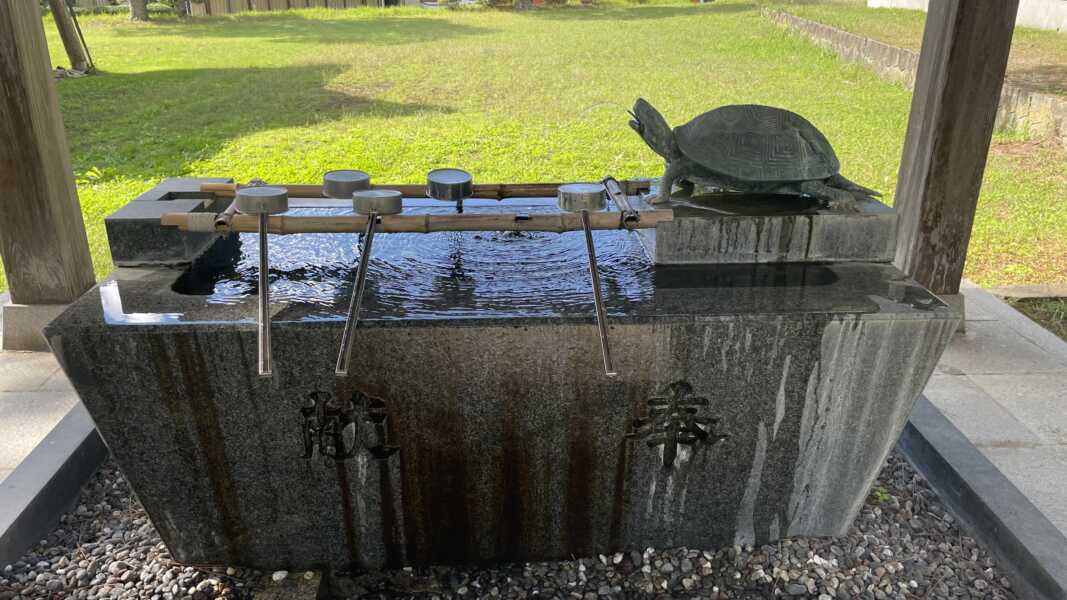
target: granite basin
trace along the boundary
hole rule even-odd
[[[842,534],[850,525],[959,319],[944,303],[886,263],[651,266],[635,233],[598,232],[608,316],[618,379],[604,378],[579,234],[549,234],[513,243],[466,234],[385,235],[375,255],[349,377],[333,375],[355,256],[355,236],[271,237],[276,266],[273,341],[275,373],[269,380],[256,374],[254,234],[220,238],[192,267],[119,268],[62,314],[45,332],[53,349],[174,557],[182,562],[273,569],[348,568],[553,559],[629,549],[770,542],[785,536]],[[331,269],[322,266],[322,247],[337,259]],[[529,280],[546,268],[555,275]]]

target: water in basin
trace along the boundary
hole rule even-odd
[[[379,233],[375,235],[364,300],[364,312],[405,318],[515,315],[530,316],[589,313],[591,289],[583,232],[481,232]],[[270,235],[271,301],[318,307],[319,317],[342,317],[354,279],[362,234],[325,234]],[[197,261],[174,285],[175,292],[204,294],[208,304],[243,303],[257,294],[258,233],[240,234],[236,250],[219,259]],[[594,231],[601,280],[609,313],[624,313],[628,305],[648,298],[652,292],[652,266],[631,231]],[[557,212],[554,199],[498,201],[469,201],[465,206],[466,213],[536,213]],[[405,214],[454,213],[454,207],[440,202],[407,203]],[[292,208],[290,215],[347,214],[345,207],[303,207]]]

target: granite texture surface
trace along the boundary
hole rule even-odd
[[[341,293],[333,304],[275,303],[274,378],[256,376],[255,296],[216,304],[171,289],[181,271],[168,269],[120,269],[74,304],[46,330],[50,344],[175,558],[185,562],[289,569],[550,559],[633,548],[763,543],[788,535],[840,535],[849,525],[959,319],[940,301],[887,264],[661,267],[648,272],[649,293],[626,297],[608,292],[610,333],[619,379],[604,379],[591,306],[510,314],[498,311],[413,316],[392,305],[366,302],[349,378],[333,375],[346,299]]]
[[[675,214],[673,220],[659,223],[655,229],[638,230],[638,235],[647,252],[656,264],[730,264],[865,261],[872,262],[892,262],[895,250],[896,212],[877,201],[858,202],[858,212],[840,212],[817,208],[798,198],[766,198],[727,200],[709,196],[705,201],[682,199],[670,203]]]
[[[230,198],[218,198],[212,193],[199,192],[201,183],[233,183],[231,178],[169,178],[104,219],[112,258],[117,266],[160,265],[175,265],[188,264],[212,244],[217,236],[211,233],[183,233],[174,228],[162,227],[159,220],[162,215],[169,212],[222,212],[230,202]]]

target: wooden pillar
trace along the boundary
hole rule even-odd
[[[909,122],[898,181],[896,205],[899,216],[896,264],[900,269],[938,294],[958,293],[1006,67],[1019,0],[940,0],[930,3],[923,40]]]
[[[68,148],[61,117],[38,3],[21,0],[0,0],[0,163],[0,251],[13,303],[24,305],[60,305],[70,303],[94,284],[94,277],[84,225],[74,183]],[[9,349],[8,337],[21,328],[5,319],[4,346]]]
[[[84,48],[75,26],[71,12],[66,0],[47,0],[60,37],[70,62],[71,69],[84,72],[89,71],[89,65]]]

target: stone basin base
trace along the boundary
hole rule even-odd
[[[650,295],[609,316],[618,380],[605,379],[591,312],[553,316],[405,318],[369,310],[359,328],[351,376],[340,380],[332,374],[343,323],[316,308],[280,310],[274,330],[275,377],[257,377],[254,305],[212,306],[172,291],[176,271],[120,269],[48,327],[47,338],[174,557],[188,563],[298,569],[555,559],[628,549],[769,542],[784,536],[840,535],[848,528],[958,320],[940,301],[887,265],[747,266],[743,277],[715,266],[676,271],[657,269]]]

